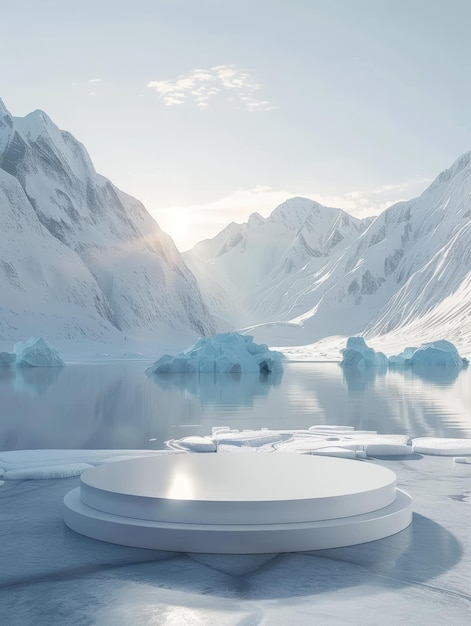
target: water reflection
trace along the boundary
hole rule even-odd
[[[15,375],[13,370],[9,367],[0,367],[0,385],[3,383],[7,383],[12,381],[14,379]]]
[[[200,403],[205,404],[231,405],[242,405],[251,406],[255,397],[266,397],[271,387],[280,385],[282,378],[282,373],[269,373],[251,374],[229,373],[209,373],[191,374],[186,373],[176,374],[148,374],[155,384],[164,389],[176,389],[183,393],[188,393],[197,398]]]
[[[412,369],[405,372],[405,376],[416,376],[427,382],[437,385],[450,386],[456,381],[463,369],[461,366],[452,366],[414,365]]]
[[[32,395],[41,395],[52,385],[57,383],[63,371],[63,367],[29,367],[27,368],[15,368],[14,373],[14,387],[17,392],[22,393],[26,392]]]
[[[438,367],[426,374],[407,371],[389,371],[383,375],[375,371],[342,370],[337,364],[292,363],[286,365],[283,377],[242,375],[170,375],[148,378],[144,372],[147,364],[140,361],[111,364],[71,365],[61,369],[44,368],[18,371],[0,369],[0,450],[50,448],[162,448],[167,440],[194,434],[207,435],[213,426],[228,426],[239,429],[252,428],[304,429],[316,424],[337,424],[386,433],[400,433],[412,436],[471,437],[471,370],[444,372]]]
[[[374,385],[377,376],[384,376],[386,373],[386,368],[369,367],[361,368],[354,366],[344,366],[342,369],[343,377],[346,385],[349,392],[363,392],[370,386]]]
[[[436,386],[446,386],[453,385],[462,371],[463,367],[457,366],[415,365],[411,367],[397,366],[390,366],[391,370],[404,376],[405,379],[412,380],[417,377]],[[375,381],[378,376],[385,376],[388,370],[384,367],[358,367],[354,365],[342,367],[343,378],[349,391],[356,392],[361,392],[374,385]]]

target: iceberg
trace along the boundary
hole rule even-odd
[[[417,347],[407,347],[398,355],[392,355],[388,360],[390,366],[402,367],[409,365],[413,354],[417,351]]]
[[[347,347],[341,350],[342,356],[341,367],[355,366],[360,368],[373,367],[382,369],[386,369],[388,364],[388,358],[381,352],[377,352],[373,349],[368,347],[363,337],[354,336],[347,338]]]
[[[14,350],[15,360],[13,364],[19,367],[58,367],[65,366],[65,363],[60,356],[58,351],[54,348],[43,338],[36,339],[32,337],[24,343],[19,342],[14,345]]]
[[[429,365],[458,366],[463,367],[469,364],[468,360],[461,357],[456,348],[451,342],[442,339],[437,341],[422,344],[413,354],[410,359],[411,366],[420,365]]]
[[[270,373],[279,374],[283,372],[282,353],[270,350],[266,344],[254,344],[252,336],[244,335],[234,332],[230,332],[216,335],[210,338],[201,338],[195,344],[176,356],[165,355],[156,361],[153,365],[146,369],[146,374],[179,373]]]
[[[469,363],[468,359],[461,357],[458,352],[455,346],[449,341],[444,339],[422,344],[419,348],[413,347],[407,347],[401,354],[388,357],[389,365],[394,367],[417,366],[427,366],[434,365],[466,367]]]

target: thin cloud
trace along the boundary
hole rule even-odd
[[[263,85],[256,81],[253,71],[241,69],[234,65],[219,65],[206,69],[196,69],[185,75],[180,76],[174,80],[151,81],[146,85],[155,91],[161,98],[167,106],[177,106],[190,101],[194,102],[198,108],[203,110],[208,108],[211,99],[223,94],[228,102],[240,101],[248,111],[267,111],[275,108],[268,100],[257,97]]]

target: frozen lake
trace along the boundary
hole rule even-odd
[[[160,449],[166,440],[192,435],[210,435],[212,426],[225,425],[234,428],[303,428],[322,423],[342,425],[385,433],[402,433],[410,436],[471,437],[471,370],[433,367],[414,373],[397,371],[376,377],[373,372],[344,371],[335,363],[288,363],[281,378],[246,375],[170,375],[148,378],[144,373],[146,362],[121,362],[108,364],[70,365],[64,368],[42,368],[0,371],[0,450],[55,448]]]

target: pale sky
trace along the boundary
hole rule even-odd
[[[438,173],[471,148],[471,1],[465,0],[78,0],[0,1],[0,96],[12,114],[22,116],[39,107],[86,146],[97,170],[123,190],[141,200],[182,251],[215,234],[231,221],[245,221],[254,210],[265,216],[288,196],[306,196],[359,216],[377,214],[395,201],[417,196]]]

